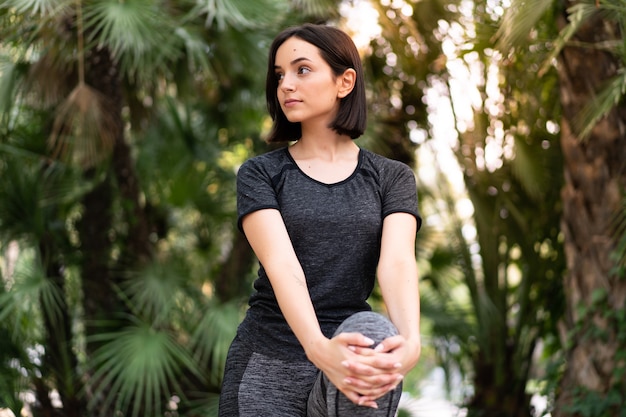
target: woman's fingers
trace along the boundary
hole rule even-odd
[[[353,332],[351,333],[345,332],[337,335],[332,339],[335,339],[344,345],[354,347],[354,349],[358,349],[373,350],[374,340],[367,337],[360,333]]]
[[[345,390],[347,391],[342,391],[345,396],[351,401],[356,404],[361,406],[373,408],[379,408],[373,397],[367,396],[362,395],[355,391],[349,390]]]
[[[342,385],[350,387],[357,392],[362,395],[375,400],[375,399],[379,398],[395,388],[403,380],[403,375],[397,372],[385,373],[376,373],[368,371],[367,373],[372,375],[359,375],[351,372],[348,376],[343,379]]]
[[[347,368],[353,373],[365,376],[371,376],[381,374],[387,374],[396,372],[402,365],[394,355],[387,353],[388,354],[383,354],[375,352],[372,354],[368,353],[364,354],[357,354],[353,356],[348,360],[343,361],[342,365]]]
[[[391,384],[389,385],[383,386],[376,389],[350,389],[344,388],[342,391],[350,400],[356,404],[364,406],[372,406],[376,404],[375,401],[387,394],[396,388],[398,384]]]
[[[387,353],[391,352],[400,347],[405,343],[404,336],[397,335],[385,339],[380,343],[376,346],[374,350],[381,353]]]
[[[402,367],[400,362],[401,356],[393,351],[402,346],[404,340],[403,336],[396,336],[385,339],[382,343],[375,345],[373,340],[359,333],[342,333],[332,338],[337,345],[342,346],[350,351],[341,362],[342,367],[348,372],[341,378],[338,373],[331,379],[340,391],[345,394],[348,399],[354,403],[363,406],[377,408],[376,400],[396,388],[403,378],[403,374],[399,372]]]
[[[381,375],[370,378],[362,378],[350,376],[344,378],[344,383],[352,387],[362,395],[374,395],[383,394],[394,388],[402,381],[403,377],[401,374],[392,374],[390,375]]]

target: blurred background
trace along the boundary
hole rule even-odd
[[[264,87],[268,44],[282,28],[304,22],[324,22],[346,29],[360,49],[366,70],[370,127],[357,144],[411,165],[418,180],[420,207],[424,220],[416,251],[421,277],[423,348],[421,363],[406,378],[400,416],[472,416],[489,417],[564,416],[623,416],[626,405],[626,108],[623,98],[626,87],[626,1],[617,0],[0,0],[0,410],[2,416],[122,417],[215,416],[226,351],[244,311],[258,264],[245,239],[236,229],[235,174],[243,160],[271,149],[262,141],[271,124],[266,112]],[[378,290],[370,298],[375,309],[385,312]]]

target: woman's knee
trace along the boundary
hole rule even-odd
[[[396,328],[390,320],[382,314],[370,311],[365,311],[356,313],[347,318],[336,330],[335,335],[341,333],[360,333],[375,341],[375,345],[379,343],[384,339],[399,334]]]

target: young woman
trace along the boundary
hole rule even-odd
[[[331,26],[307,24],[282,31],[270,47],[266,87],[267,105],[274,122],[268,141],[293,143],[249,160],[239,169],[237,185],[239,224],[261,264],[248,310],[229,351],[220,399],[220,416],[394,416],[398,404],[403,376],[417,363],[420,353],[419,301],[414,239],[420,224],[414,175],[408,166],[360,148],[352,141],[363,133],[367,121],[362,63],[354,44],[347,34]],[[367,300],[377,277],[390,319],[372,312]]]

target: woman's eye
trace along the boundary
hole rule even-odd
[[[277,73],[275,74],[277,81],[281,81],[284,77],[284,74],[280,73]]]
[[[310,72],[311,72],[310,68],[306,67],[301,67],[298,69],[298,73],[301,74],[306,74]]]

